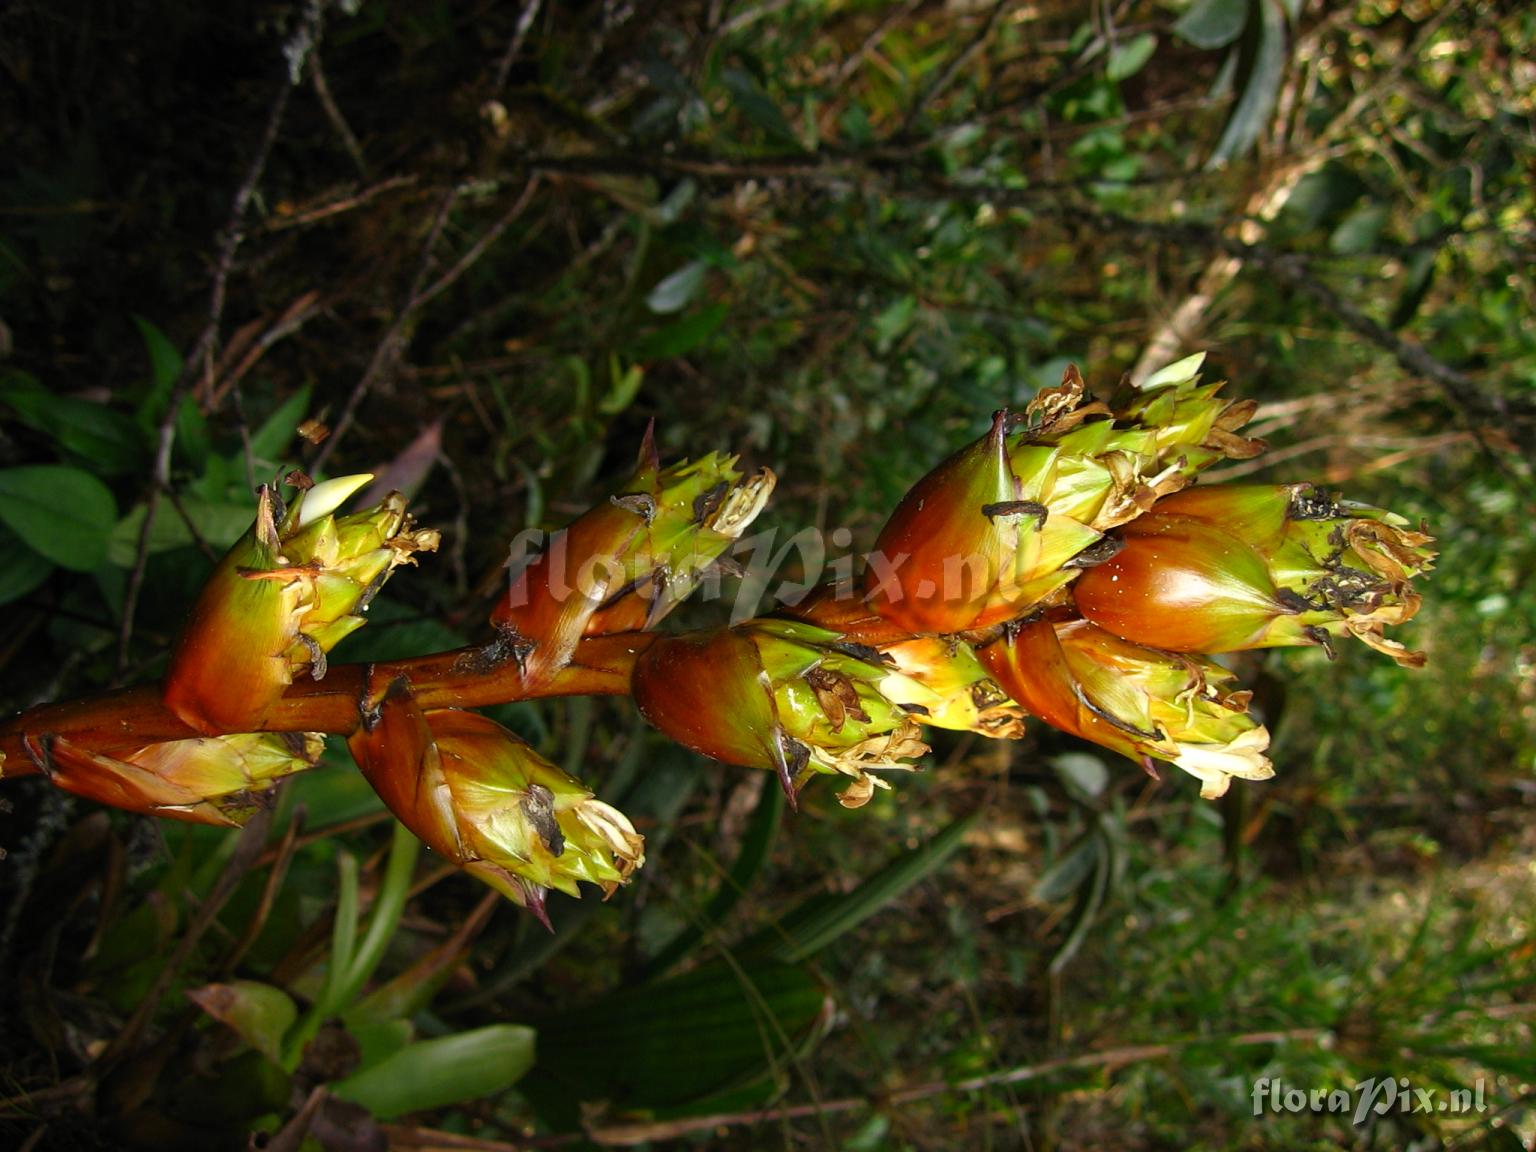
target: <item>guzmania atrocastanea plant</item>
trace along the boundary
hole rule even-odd
[[[644,841],[625,816],[473,707],[574,693],[630,695],[649,723],[683,745],[727,763],[773,770],[791,802],[815,775],[842,777],[841,803],[857,808],[926,755],[925,725],[1017,739],[1029,716],[1137,760],[1152,774],[1163,760],[1200,779],[1202,796],[1222,796],[1232,780],[1269,778],[1268,735],[1218,654],[1279,645],[1322,645],[1349,634],[1410,667],[1424,660],[1382,632],[1413,617],[1421,602],[1410,582],[1433,566],[1432,539],[1390,512],[1340,501],[1314,485],[1196,485],[1206,466],[1264,450],[1238,433],[1256,406],[1220,397],[1220,384],[1200,384],[1196,355],[1106,403],[1091,398],[1074,368],[1020,412],[997,412],[987,433],[919,479],[888,520],[857,582],[825,585],[775,615],[697,632],[662,634],[656,627],[711,572],[765,505],[776,479],[767,469],[748,477],[718,453],[663,469],[648,434],[634,476],[562,531],[517,576],[491,614],[492,638],[478,647],[390,663],[329,665],[326,653],[363,622],[369,603],[395,569],[438,547],[438,533],[414,524],[399,493],[351,515],[338,511],[368,476],[312,483],[299,473],[259,490],[254,524],[217,567],[193,607],[162,682],[33,709],[0,725],[0,773],[46,775],[56,786],[108,805],[173,819],[237,826],[270,800],[279,781],[316,764],[324,733],[343,734],[361,772],[401,822],[432,849],[544,919],[550,889],[577,895],[580,881],[614,892],[644,862]]]

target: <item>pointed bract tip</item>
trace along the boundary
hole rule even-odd
[[[552,934],[554,930],[547,909],[547,889],[539,885],[520,880],[519,882],[524,894],[525,902],[523,906]]]
[[[1191,379],[1201,370],[1206,354],[1202,351],[1168,365],[1153,373],[1139,385],[1140,392],[1148,392]]]
[[[642,438],[637,460],[637,470],[659,470],[660,465],[658,452],[655,441],[655,417],[648,419],[646,428]]]
[[[364,473],[334,478],[317,484],[302,494],[297,526],[301,528],[335,511],[348,499],[374,479],[374,473]]]

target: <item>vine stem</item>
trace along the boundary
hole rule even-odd
[[[628,695],[634,663],[656,638],[656,633],[632,632],[589,637],[581,641],[571,661],[557,672],[532,680],[515,660],[488,661],[483,648],[471,647],[399,661],[332,666],[322,681],[298,681],[254,730],[315,732],[349,735],[361,727],[363,702],[376,689],[404,677],[422,708],[470,708],[530,699],[576,695]],[[170,713],[162,701],[158,682],[29,709],[0,724],[0,776],[13,777],[43,773],[39,757],[48,738],[65,737],[84,748],[108,754],[141,748],[150,744],[205,735]]]

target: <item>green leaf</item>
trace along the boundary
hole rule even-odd
[[[283,402],[251,436],[251,453],[259,468],[264,464],[270,467],[275,466],[283,457],[308,409],[311,390],[306,384]]]
[[[143,433],[132,418],[103,404],[54,394],[26,373],[9,372],[0,377],[0,402],[10,407],[22,423],[47,435],[69,454],[91,465],[93,472],[108,475],[142,472],[148,457]]]
[[[1422,251],[1416,253],[1406,262],[1404,289],[1388,323],[1389,328],[1396,330],[1407,324],[1418,311],[1434,281],[1437,265],[1438,251]]]
[[[873,323],[877,351],[883,354],[889,351],[896,341],[907,331],[916,312],[917,300],[913,294],[906,294],[896,299],[876,316]]]
[[[1252,146],[1269,122],[1281,87],[1288,58],[1286,14],[1275,0],[1250,0],[1251,14],[1239,46],[1236,71],[1239,94],[1206,168],[1217,167],[1243,154]]]
[[[411,1112],[426,1111],[503,1092],[521,1079],[534,1063],[535,1033],[531,1027],[500,1024],[410,1044],[372,1067],[333,1085],[333,1095],[361,1106],[380,1119],[388,1119]]]
[[[629,350],[629,354],[636,360],[657,360],[677,357],[685,354],[706,340],[723,324],[728,312],[727,304],[717,302],[707,306],[643,337]]]
[[[190,394],[183,397],[176,415],[175,428],[175,447],[180,456],[195,471],[204,471],[210,464],[210,438],[206,417]]]
[[[375,599],[368,613],[368,625],[345,638],[336,648],[333,659],[339,662],[359,662],[368,663],[408,658],[425,653],[450,650],[468,644],[468,636],[450,627],[434,614],[425,614],[420,606],[408,606],[385,594]]]
[[[343,1017],[347,1031],[357,1042],[359,1050],[358,1073],[371,1069],[405,1048],[414,1039],[415,1029],[408,1018],[359,1015],[354,1012]]]
[[[1248,0],[1198,0],[1172,26],[1173,33],[1198,48],[1213,49],[1224,47],[1235,42],[1242,33],[1249,11]]]
[[[954,821],[921,846],[894,859],[846,894],[816,896],[791,912],[768,931],[757,936],[746,948],[765,947],[769,957],[792,964],[811,956],[887,906],[914,885],[938,871],[961,844],[964,835],[976,818],[973,814]]]
[[[755,77],[741,69],[727,68],[721,76],[723,84],[731,94],[733,107],[749,122],[764,132],[769,138],[778,143],[800,148],[801,144],[789,123],[776,103],[763,89]]]
[[[1166,366],[1153,373],[1139,386],[1141,391],[1148,392],[1191,379],[1201,370],[1206,356],[1206,352],[1198,352]]]
[[[632,404],[645,378],[644,369],[638,365],[631,365],[625,369],[616,355],[611,355],[609,363],[612,383],[608,392],[598,404],[599,414],[611,416],[619,414]]]
[[[717,960],[675,978],[618,990],[591,1004],[538,1021],[539,1063],[521,1089],[544,1114],[565,1123],[576,1121],[581,1101],[608,1100],[615,1110],[675,1107],[763,1077],[803,1044],[825,1012],[827,996],[819,981],[801,966]]]
[[[55,567],[53,563],[27,546],[8,529],[0,525],[0,605],[6,604],[26,595],[42,584]]]
[[[80,469],[63,466],[43,465],[0,470],[0,520],[37,552],[58,565],[85,572],[100,566],[106,558],[109,534],[117,519],[115,502],[110,491],[98,478]]]
[[[247,1043],[275,1063],[280,1062],[282,1037],[297,1018],[297,1008],[293,1000],[281,989],[255,981],[238,980],[226,984],[216,983],[187,991],[188,998],[206,1013],[235,1031]]]
[[[150,360],[151,378],[150,391],[140,409],[140,422],[148,430],[155,430],[170,394],[183,369],[183,359],[178,349],[160,329],[145,317],[134,313],[132,318],[140,333]]]
[[[1092,871],[1087,883],[1079,886],[1078,897],[1069,920],[1070,929],[1066,938],[1051,959],[1048,969],[1052,974],[1060,973],[1081,948],[1098,916],[1116,870],[1116,852],[1112,838],[1097,830],[1089,839],[1095,848],[1092,859]]]
[[[1123,44],[1117,44],[1110,53],[1106,67],[1106,75],[1111,82],[1118,83],[1127,79],[1142,69],[1151,57],[1157,46],[1157,37],[1151,33],[1144,33]]]
[[[254,518],[254,507],[249,501],[238,503],[214,503],[194,498],[182,498],[179,510],[167,500],[159,501],[147,548],[151,555],[195,544],[192,527],[204,541],[216,550],[226,550],[250,528]],[[147,507],[143,503],[134,506],[110,531],[107,548],[107,562],[121,568],[130,568],[135,561]]]
[[[1085,832],[1070,849],[1037,878],[1031,889],[1031,899],[1043,902],[1052,902],[1063,899],[1076,891],[1093,872],[1103,847],[1098,836]]]
[[[670,314],[680,311],[690,303],[704,285],[709,265],[701,260],[693,260],[670,274],[657,283],[646,298],[646,307],[658,314]]]
[[[1064,787],[1080,801],[1090,803],[1103,794],[1109,779],[1108,769],[1100,758],[1091,754],[1070,752],[1058,755],[1051,760],[1051,765]]]
[[[328,750],[320,769],[302,773],[290,779],[284,793],[284,804],[303,805],[308,815],[306,826],[316,829],[351,821],[385,810],[383,801],[352,764],[340,737],[333,739],[334,746]]]
[[[731,912],[748,890],[768,858],[777,835],[784,806],[782,790],[769,787],[763,790],[743,838],[738,855],[728,874],[723,876],[713,897],[690,918],[689,925],[656,954],[646,966],[647,974],[662,973],[687,956],[699,942]]]
[[[1388,217],[1388,209],[1384,204],[1366,203],[1355,209],[1334,229],[1329,239],[1329,247],[1332,252],[1342,255],[1357,255],[1371,251],[1377,244]]]

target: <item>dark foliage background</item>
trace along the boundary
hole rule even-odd
[[[650,842],[643,876],[610,903],[557,904],[554,936],[424,858],[370,985],[396,991],[339,1013],[367,1053],[508,1023],[535,1029],[533,1072],[473,1082],[449,1055],[423,1055],[407,1079],[450,1087],[376,1121],[321,1105],[346,1062],[279,1075],[251,1032],[191,1006],[186,991],[244,980],[312,1004],[338,955],[335,926],[390,892],[385,816],[338,753],[289,787],[265,842],[97,812],[30,779],[6,783],[0,870],[0,1129],[15,1148],[243,1147],[253,1123],[279,1146],[517,1149],[569,1144],[838,1149],[1524,1147],[1532,1142],[1532,899],[1536,885],[1536,536],[1530,528],[1536,400],[1532,209],[1536,18],[1523,4],[1459,2],[839,0],[157,3],[13,0],[0,13],[0,686],[7,708],[152,678],[210,561],[249,523],[251,485],[284,467],[385,473],[446,536],[441,554],[397,578],[340,660],[409,654],[478,640],[514,533],[560,524],[606,493],[652,418],[665,456],[729,449],[783,477],[764,524],[784,539],[810,525],[856,553],[916,476],[1076,361],[1100,391],[1200,348],[1234,395],[1257,397],[1270,455],[1224,469],[1226,478],[1314,479],[1430,522],[1443,555],[1408,641],[1432,656],[1418,675],[1356,653],[1264,653],[1239,662],[1276,734],[1277,779],[1214,802],[1042,731],[1016,746],[941,739],[928,770],[858,813],[817,794],[786,819],[761,779],[670,748],[615,700],[507,706],[497,714],[638,819]],[[1396,1076],[1441,1093],[1481,1085],[1481,1113],[1253,1114],[1252,1084],[1266,1076],[1306,1089]],[[816,557],[790,549],[776,579],[803,580]],[[721,620],[731,597],[685,608],[683,621]],[[338,899],[338,870],[356,865],[355,908]],[[294,435],[305,418],[331,427],[318,445]]]

